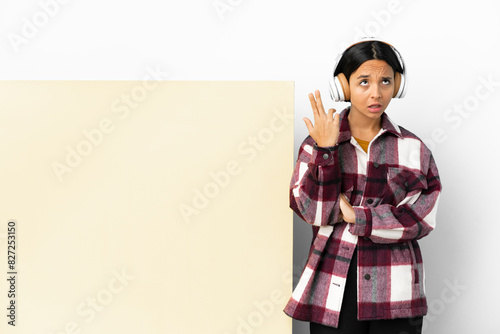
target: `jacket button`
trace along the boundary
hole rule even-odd
[[[322,155],[324,156],[323,157],[325,160],[328,159],[329,155],[326,153]]]
[[[379,164],[376,162],[374,162],[373,165],[376,169],[377,168],[379,167]]]
[[[373,199],[369,198],[367,201],[368,204],[372,204],[373,203]]]
[[[365,274],[364,277],[366,280],[370,280],[371,276],[369,274]]]

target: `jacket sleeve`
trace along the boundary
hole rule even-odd
[[[353,234],[369,238],[376,243],[393,243],[419,239],[429,234],[436,227],[436,218],[438,203],[442,187],[436,165],[432,154],[428,151],[427,158],[421,169],[424,173],[420,183],[418,179],[403,181],[401,182],[406,186],[410,185],[410,190],[402,201],[396,205],[386,204],[382,204],[375,206],[354,206],[356,221],[348,230]],[[411,185],[417,183],[422,184],[421,189],[411,189]]]
[[[290,206],[303,220],[312,225],[317,226],[333,225],[338,219],[340,210],[338,198],[341,190],[341,173],[339,162],[338,145],[323,148],[317,146],[312,137],[308,136],[304,141],[299,149],[297,160],[290,185]]]

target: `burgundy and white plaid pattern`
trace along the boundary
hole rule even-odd
[[[296,319],[337,327],[349,264],[356,247],[358,252],[357,274],[358,288],[358,320],[370,320],[420,316],[427,314],[427,303],[424,290],[425,280],[422,258],[417,240],[425,236],[434,229],[441,186],[437,168],[431,152],[417,136],[392,122],[386,114],[382,114],[382,129],[371,142],[367,155],[351,135],[347,116],[350,110],[349,106],[340,114],[340,131],[337,145],[326,148],[318,147],[309,135],[301,146],[291,182],[290,197],[290,206],[303,220],[312,225],[313,237],[308,259],[299,281],[284,309],[286,314]],[[338,221],[340,210],[338,197],[341,193],[345,194],[354,208],[356,217],[355,224]]]

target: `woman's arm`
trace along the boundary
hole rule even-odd
[[[393,243],[415,239],[419,239],[427,235],[435,228],[437,208],[440,194],[442,188],[437,168],[434,159],[430,153],[426,164],[428,167],[426,171],[426,187],[415,192],[410,192],[398,205],[382,204],[374,207],[370,206],[357,206],[353,207],[355,219],[355,223],[351,225],[349,231],[354,234],[365,237],[369,237],[373,242],[380,243]]]
[[[340,211],[338,198],[341,190],[341,173],[338,158],[338,146],[322,148],[317,146],[312,138],[308,136],[301,145],[297,162],[293,174],[290,186],[290,207],[305,221],[310,224],[318,226],[332,225],[338,220]]]
[[[297,162],[293,174],[290,186],[290,207],[304,220],[310,224],[318,226],[333,225],[339,217],[339,204],[338,199],[341,188],[341,173],[339,163],[337,140],[339,135],[339,115],[334,115],[335,109],[329,109],[328,114],[324,110],[319,91],[315,91],[316,97],[309,93],[309,97],[314,117],[314,126],[309,119],[304,118],[309,134],[300,147]]]

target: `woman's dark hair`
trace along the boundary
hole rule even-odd
[[[376,59],[377,60],[383,60],[387,62],[395,72],[403,73],[403,69],[394,50],[388,44],[378,41],[367,41],[352,45],[346,50],[340,60],[334,74],[335,77],[340,73],[344,73],[348,81],[352,73],[356,71],[365,61]]]

